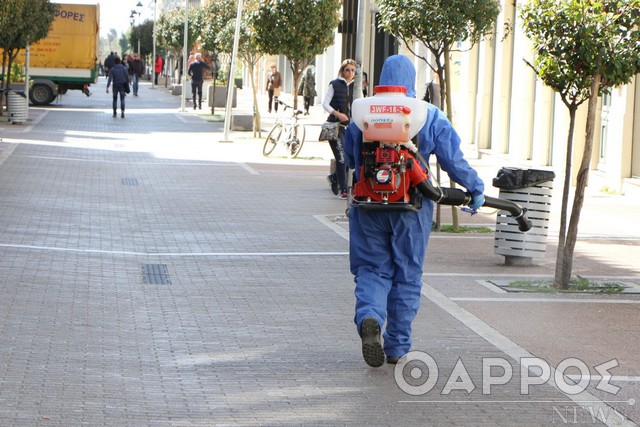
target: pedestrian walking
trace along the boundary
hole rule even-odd
[[[271,70],[268,74],[266,84],[268,96],[268,112],[271,113],[273,107],[276,113],[278,110],[278,105],[277,100],[280,95],[281,91],[281,86],[282,80],[281,75],[277,68],[275,64],[271,64]],[[275,98],[275,106],[273,104]]]
[[[133,95],[138,97],[139,84],[139,80],[142,75],[142,64],[140,58],[138,54],[133,54],[132,59],[129,65],[129,74],[131,78],[132,83]]]
[[[154,69],[155,73],[154,82],[155,85],[158,85],[158,76],[162,73],[164,66],[164,59],[161,55],[157,54],[155,60]]]
[[[379,367],[385,363],[394,364],[404,355],[409,352],[412,344],[411,327],[420,305],[424,259],[432,224],[433,202],[424,198],[418,210],[369,210],[353,207],[349,211],[350,267],[355,283],[355,322],[362,341],[362,352],[365,362],[372,367]],[[419,152],[427,161],[433,153],[452,180],[462,185],[471,193],[473,198],[469,208],[476,209],[484,204],[484,184],[465,159],[460,148],[460,138],[444,113],[433,105],[428,104],[426,122],[417,135]],[[401,55],[394,55],[385,60],[380,77],[380,85],[406,86],[406,96],[415,97],[415,69],[410,59]],[[355,170],[356,181],[360,182],[360,168],[363,164],[363,149],[362,132],[353,122],[346,131],[345,154],[348,166]],[[386,322],[383,338],[380,331]]]
[[[304,114],[309,116],[309,108],[313,105],[313,101],[317,93],[315,87],[316,86],[315,79],[315,68],[311,65],[307,67],[307,68],[302,79],[298,93],[298,95],[303,96],[304,104]]]
[[[347,189],[346,170],[344,154],[344,143],[345,127],[349,125],[351,114],[351,105],[353,101],[353,95],[355,71],[356,65],[354,59],[345,59],[339,68],[338,77],[330,82],[323,100],[323,108],[329,113],[328,122],[340,122],[338,136],[336,140],[329,140],[330,147],[335,159],[335,175],[331,174],[328,178],[331,183],[335,180],[338,188],[338,196],[342,199],[347,199]]]
[[[113,80],[113,101],[112,105],[113,109],[113,117],[116,117],[117,111],[117,100],[119,94],[121,109],[121,117],[125,118],[125,98],[129,83],[129,76],[126,68],[122,65],[120,57],[116,57],[114,60],[114,65],[109,71],[106,89],[106,93],[109,93],[109,87]]]
[[[188,72],[192,79],[191,83],[192,91],[193,108],[196,109],[196,94],[198,98],[198,108],[202,110],[202,99],[203,79],[204,69],[209,70],[210,69],[209,65],[205,63],[202,57],[201,53],[196,53],[193,62],[189,65]]]
[[[110,53],[107,57],[104,62],[104,70],[105,76],[108,76],[109,71],[115,64],[115,59],[117,56],[115,52],[110,52]]]

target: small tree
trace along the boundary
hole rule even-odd
[[[435,0],[431,1],[411,0],[379,0],[376,2],[380,11],[380,26],[401,40],[413,54],[425,61],[430,68],[438,75],[440,83],[441,106],[446,106],[445,110],[449,120],[453,122],[451,90],[450,54],[457,42],[470,41],[469,49],[477,42],[494,33],[495,21],[500,11],[500,4],[498,0]],[[417,40],[424,44],[433,56],[434,66],[428,59],[416,53],[411,45]],[[456,207],[452,207],[453,227],[458,228],[458,219]],[[440,205],[437,205],[436,228],[440,228]],[[437,176],[439,180],[440,170],[438,166]]]
[[[257,44],[260,50],[266,53],[275,55],[282,54],[287,58],[294,78],[294,108],[297,109],[297,89],[301,74],[307,65],[318,55],[324,52],[334,41],[334,30],[338,24],[341,0],[267,0],[261,2],[258,8],[251,13]]]
[[[593,0],[533,0],[522,8],[521,13],[525,34],[534,42],[533,61],[525,61],[546,84],[557,92],[569,111],[570,122],[567,141],[565,172],[555,276],[555,286],[561,289],[568,289],[572,268],[573,254],[577,238],[578,225],[587,183],[593,145],[597,97],[612,88],[629,83],[634,76],[640,72],[640,31],[638,27],[640,16],[640,0],[616,0],[604,2]],[[566,222],[572,171],[573,143],[576,112],[579,106],[588,100],[588,107],[585,134],[585,145],[577,175],[576,185],[568,230]]]
[[[27,45],[33,44],[47,36],[50,27],[54,19],[54,14],[59,6],[51,3],[47,0],[14,0],[0,2],[0,49],[2,49],[2,73],[4,77],[4,88],[9,89],[11,77],[7,71],[11,69],[12,64],[21,49],[25,49]],[[1,113],[4,100],[0,96],[0,113]]]
[[[198,15],[196,19],[199,23],[199,27],[198,31],[200,35],[199,40],[201,44],[201,48],[212,53],[215,58],[221,60],[220,64],[224,63],[226,70],[230,68],[231,55],[233,38],[230,43],[225,43],[225,28],[231,23],[235,24],[237,3],[233,0],[211,0],[206,5],[198,10]],[[216,81],[219,78],[226,80],[230,91],[233,87],[233,78],[225,79],[224,73],[217,69],[212,72],[214,72],[214,80],[212,108],[212,114],[214,113],[216,92]]]
[[[258,105],[258,100],[257,96],[258,92],[256,75],[257,69],[257,65],[262,55],[261,49],[257,42],[255,31],[251,21],[251,13],[245,13],[243,16],[240,29],[238,51],[238,55],[247,67],[250,77],[253,96],[253,135],[261,138],[261,122]],[[218,44],[221,50],[226,51],[231,51],[233,46],[235,31],[235,18],[228,22],[218,36]],[[243,7],[243,11],[255,11],[259,5],[259,1],[255,0],[245,0]]]
[[[176,58],[180,58],[182,54],[182,50],[184,45],[184,9],[175,9],[161,15],[156,24],[156,41],[158,46],[167,51],[173,53]],[[187,56],[199,35],[196,31],[198,25],[196,22],[196,10],[189,9],[188,23]]]
[[[133,26],[130,31],[128,40],[132,50],[144,57],[153,53],[153,21],[147,20],[139,25]],[[138,40],[140,41],[140,52],[137,52]]]

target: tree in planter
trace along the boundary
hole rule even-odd
[[[46,36],[54,19],[54,14],[59,6],[51,3],[47,0],[16,0],[0,2],[0,49],[2,49],[2,71],[4,88],[8,89],[11,82],[9,71],[20,50],[25,49],[27,45],[35,43]],[[4,97],[0,97],[0,114],[1,114],[4,102]]]
[[[339,18],[340,0],[309,0],[305,1],[291,0],[269,0],[260,2],[259,6],[251,15],[257,43],[260,50],[266,53],[275,55],[282,54],[287,58],[294,78],[293,94],[294,98],[294,109],[297,109],[297,90],[302,72],[311,62],[315,56],[323,53],[334,41],[334,34],[333,30],[337,27]]]
[[[258,62],[262,56],[261,49],[257,42],[255,31],[250,18],[251,14],[244,13],[239,36],[238,55],[243,63],[247,66],[250,77],[253,96],[253,135],[261,138],[261,122],[257,96],[258,92],[256,75]],[[229,21],[220,33],[218,37],[220,48],[225,51],[232,51],[235,33],[235,19]],[[247,0],[243,6],[243,10],[251,12],[256,10],[260,2],[253,0]]]
[[[496,0],[436,0],[432,1],[410,0],[379,0],[375,2],[379,7],[381,27],[402,41],[411,52],[424,61],[439,76],[441,104],[445,109],[448,119],[453,122],[452,100],[450,95],[451,89],[450,54],[457,43],[467,41],[469,49],[476,43],[494,33],[496,20],[500,11],[500,2]],[[412,47],[415,40],[423,43],[432,54],[435,65],[431,64],[427,58],[417,54]],[[459,227],[456,207],[452,207],[453,223],[454,230]],[[436,207],[436,229],[440,228],[440,205]],[[437,177],[439,181],[440,170],[438,166]]]
[[[237,2],[233,0],[212,0],[199,10],[197,19],[200,24],[199,31],[200,36],[201,48],[212,53],[215,58],[228,69],[230,64],[233,38],[229,44],[223,31],[231,22],[235,27],[235,23],[237,12]],[[222,65],[219,69],[215,70],[212,106],[212,114],[214,113],[216,92],[216,83],[223,80],[228,83],[225,76]],[[229,85],[229,90],[233,89],[233,85]]]
[[[593,0],[533,0],[521,9],[524,33],[534,42],[533,61],[526,61],[544,83],[557,92],[569,111],[570,120],[567,143],[564,184],[562,200],[561,218],[554,284],[557,288],[568,289],[572,268],[573,254],[577,238],[578,226],[592,156],[597,98],[612,88],[629,83],[636,74],[640,73],[640,32],[638,25],[640,18],[640,0],[616,0],[604,2]],[[572,172],[573,142],[576,112],[579,106],[588,101],[584,149],[581,162],[577,172],[577,178],[569,224],[567,229],[568,203]]]
[[[156,24],[156,38],[157,46],[170,53],[179,60],[179,67],[182,67],[181,57],[184,44],[184,9],[175,9],[161,15]],[[188,24],[187,53],[188,56],[195,42],[200,36],[197,31],[198,27],[196,20],[196,10],[189,8]]]

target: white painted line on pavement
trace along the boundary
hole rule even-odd
[[[219,162],[183,162],[185,161],[177,162],[173,162],[169,160],[165,161],[141,161],[137,162],[125,161],[118,161],[99,159],[93,159],[73,158],[49,156],[23,155],[18,154],[14,157],[19,157],[41,159],[47,160],[70,161],[93,163],[126,164],[124,165],[159,165],[182,166],[237,166],[244,167],[242,163]]]
[[[503,294],[504,293],[508,293],[507,291],[495,285],[489,281],[487,280],[476,280],[476,284],[477,283],[481,285],[495,293]]]
[[[507,297],[503,298],[497,297],[453,297],[449,299],[453,301],[474,302],[513,302],[536,303],[589,303],[612,304],[640,304],[640,300],[605,299],[578,299],[560,298],[556,299],[552,298],[527,298]],[[621,294],[625,296],[629,294]]]
[[[245,163],[240,163],[240,166],[249,172],[250,174],[255,175],[260,175],[260,173]]]
[[[527,274],[507,273],[503,274],[485,273],[441,273],[425,272],[424,275],[430,277],[477,277],[481,276],[493,278],[501,277],[510,278],[517,278],[521,277],[526,278],[553,278],[553,276],[548,274]],[[581,275],[581,277],[596,280],[596,279],[611,280],[639,280],[639,276],[601,276]]]
[[[535,356],[468,311],[458,305],[453,301],[430,286],[423,279],[422,295],[462,323],[479,336],[516,361],[520,361],[523,358],[531,358]],[[551,366],[550,378],[547,382],[565,395],[572,401],[593,414],[597,414],[597,418],[610,426],[635,426],[637,425],[615,409],[593,395],[586,391],[571,395],[563,393],[555,381],[556,370]]]
[[[314,215],[314,219],[315,218],[323,224],[332,230],[341,237],[348,241],[349,241],[349,232],[340,226],[333,222],[328,219],[326,215]],[[333,216],[338,216],[337,214]]]
[[[0,247],[18,249],[41,250],[57,252],[67,252],[116,255],[152,256],[175,257],[280,257],[303,256],[346,256],[349,252],[253,252],[195,252],[191,253],[187,252],[159,252],[155,253],[151,252],[122,251],[112,250],[85,249],[75,248],[67,248],[27,245],[0,244]]]

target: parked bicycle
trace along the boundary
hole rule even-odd
[[[305,138],[305,126],[299,122],[299,115],[304,113],[302,110],[294,110],[293,107],[286,104],[280,100],[277,100],[277,103],[283,106],[283,115],[278,118],[266,139],[263,149],[263,156],[269,156],[275,150],[276,146],[281,145],[285,147],[288,156],[291,158],[297,157],[302,148]],[[294,111],[290,116],[284,114],[288,108]]]

